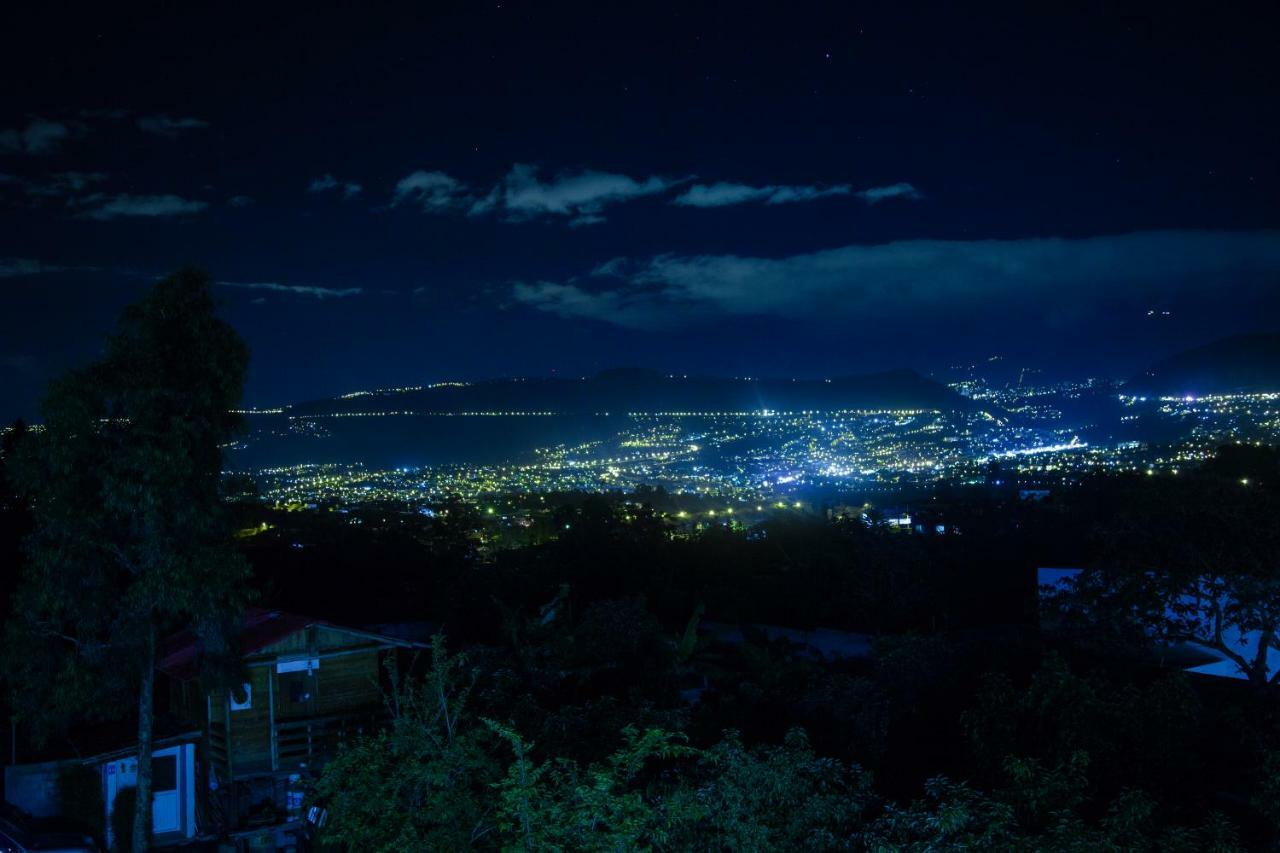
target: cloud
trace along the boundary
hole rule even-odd
[[[20,372],[32,372],[37,365],[37,361],[35,357],[29,354],[18,354],[16,355],[10,355],[0,356],[0,369],[10,370]]]
[[[758,186],[729,182],[718,182],[710,185],[695,184],[671,202],[676,205],[705,208],[729,206],[757,202],[773,205],[806,202],[828,197],[853,195],[872,205],[893,198],[917,200],[923,197],[911,183],[901,182],[886,186],[871,188],[855,192],[849,184],[823,185],[766,185]]]
[[[218,285],[228,287],[263,291],[314,298],[318,300],[341,298],[362,294],[364,289],[359,287],[345,288],[331,288],[307,285],[290,285],[274,282],[243,282],[217,281]],[[254,300],[254,304],[260,304],[258,300]]]
[[[675,179],[658,176],[636,178],[623,174],[586,169],[560,172],[544,180],[535,165],[515,163],[507,174],[485,193],[441,171],[417,170],[398,182],[392,195],[392,207],[411,201],[428,213],[465,213],[470,216],[495,215],[509,223],[543,219],[564,219],[572,228],[579,228],[604,222],[606,208],[637,199],[662,194],[688,183],[692,178]],[[821,185],[752,185],[728,182],[695,184],[674,198],[671,204],[703,208],[721,207],[755,202],[773,205],[807,202],[834,196],[857,196],[871,205],[892,198],[919,199],[921,195],[913,185],[904,182],[855,192],[849,184]],[[314,192],[336,187],[339,183],[328,174],[311,185]]]
[[[24,258],[0,258],[0,278],[4,278],[37,275],[47,272],[58,271],[56,267],[48,267],[37,260]]]
[[[127,271],[112,270],[105,267],[78,265],[73,266],[49,264],[34,259],[10,257],[0,259],[0,278],[12,278],[69,272],[110,272],[115,271],[127,273]]]
[[[86,208],[80,217],[102,221],[131,217],[157,218],[189,215],[201,212],[208,207],[207,202],[182,198],[173,194],[142,196],[119,194],[110,197],[102,194],[94,194],[79,200],[75,204]]]
[[[566,216],[575,225],[594,224],[605,220],[601,214],[606,207],[638,198],[662,193],[684,181],[653,176],[640,180],[621,174],[586,170],[575,172],[562,172],[548,182],[540,181],[536,166],[516,163],[503,181],[498,194],[502,208],[509,219],[521,220],[547,216]]]
[[[835,318],[872,325],[893,320],[957,324],[971,317],[985,323],[998,316],[1011,326],[1022,319],[1031,323],[1083,316],[1121,298],[1183,297],[1207,301],[1213,294],[1206,281],[1221,287],[1247,287],[1251,281],[1273,287],[1280,274],[1280,232],[1157,231],[1074,239],[1056,237],[981,241],[907,240],[875,245],[853,245],[778,258],[725,255],[685,256],[662,255],[637,264],[614,258],[585,277],[559,282],[517,282],[510,293],[516,303],[561,316],[588,318],[631,328],[675,327],[732,317]]]
[[[205,129],[211,125],[206,121],[191,117],[184,117],[176,118],[165,115],[141,116],[137,121],[137,125],[142,131],[173,138],[186,131]]]
[[[772,185],[756,186],[727,182],[718,182],[710,185],[696,184],[673,200],[672,204],[704,208],[727,206],[753,202],[763,202],[767,204],[780,204],[810,201],[825,197],[851,194],[851,187],[846,184],[827,186],[814,186]]]
[[[320,177],[312,180],[308,186],[308,192],[315,193],[321,193],[333,190],[340,190],[344,199],[353,198],[361,192],[363,188],[360,183],[340,181],[330,174],[326,173]]]
[[[442,213],[465,206],[474,205],[474,200],[468,201],[469,195],[466,185],[444,172],[419,170],[408,175],[397,183],[393,193],[392,207],[409,201],[420,206],[424,211]]]
[[[32,119],[25,128],[0,130],[0,153],[9,153],[35,155],[49,153],[55,150],[71,135],[71,130],[66,124],[37,117]]]
[[[108,176],[101,172],[91,172],[68,171],[53,174],[43,182],[25,182],[24,189],[30,195],[40,197],[50,198],[74,195],[83,191],[92,185],[106,180]]]
[[[545,218],[565,218],[571,227],[582,227],[606,221],[602,213],[607,207],[631,200],[664,192],[685,181],[651,176],[642,180],[620,174],[588,170],[560,173],[548,181],[540,180],[536,166],[516,163],[504,178],[486,192],[477,192],[463,182],[439,171],[416,171],[399,181],[393,193],[392,206],[413,201],[425,211],[435,213],[464,212],[471,217],[495,214],[506,221],[517,222]]]
[[[628,259],[624,257],[616,257],[596,266],[589,274],[594,277],[615,276],[622,276],[629,263]]]
[[[251,206],[256,202],[252,197],[245,195],[235,195],[228,199],[227,204],[228,206],[238,208]]]
[[[920,200],[923,196],[911,183],[902,182],[893,184],[859,191],[856,195],[869,204],[876,204],[880,202],[896,198],[908,200]]]

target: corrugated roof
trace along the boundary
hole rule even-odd
[[[333,624],[326,621],[285,611],[249,608],[245,612],[239,635],[239,651],[242,656],[249,656],[311,626],[321,626],[338,631],[346,632],[391,644],[404,646],[421,645],[406,640]],[[178,680],[190,680],[198,675],[203,646],[201,639],[190,628],[172,636],[162,643],[157,669]]]

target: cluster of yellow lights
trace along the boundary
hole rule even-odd
[[[1040,394],[1039,389],[1021,389],[1021,397],[1009,397],[1029,414],[1016,422],[1000,419],[988,413],[905,409],[843,410],[836,412],[783,411],[627,413],[611,438],[537,448],[526,462],[497,465],[452,465],[379,471],[356,466],[300,466],[259,472],[265,496],[292,504],[352,505],[393,500],[413,506],[454,493],[479,502],[492,495],[542,494],[569,491],[624,491],[644,485],[661,485],[670,493],[728,502],[681,518],[714,518],[725,523],[754,507],[788,508],[799,489],[854,485],[871,493],[944,482],[982,483],[988,460],[999,459],[1003,470],[1044,485],[1066,484],[1094,470],[1172,475],[1210,456],[1226,440],[1280,440],[1280,393],[1125,401],[1139,407],[1123,417],[1182,419],[1185,438],[1170,446],[1150,447],[1140,442],[1087,446],[1043,408],[1026,402]],[[439,413],[387,412],[345,413],[338,418],[420,414],[430,417],[550,417],[554,412],[484,411]],[[311,415],[290,420],[301,429],[315,427]]]

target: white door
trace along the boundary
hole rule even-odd
[[[155,751],[152,762],[153,820],[153,834],[176,832],[181,829],[180,775],[179,747]]]
[[[153,834],[178,832],[183,829],[183,804],[181,798],[183,790],[191,791],[191,780],[186,776],[190,763],[190,754],[183,758],[183,747],[171,747],[153,752],[152,777],[153,799]],[[108,819],[114,807],[116,795],[120,789],[137,786],[137,760],[136,756],[109,762],[104,766]],[[113,842],[111,830],[112,822],[109,818],[107,824],[108,844]]]

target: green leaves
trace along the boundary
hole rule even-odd
[[[248,357],[246,347],[232,328],[216,316],[207,274],[189,269],[158,282],[149,294],[124,312],[101,360],[54,381],[43,403],[44,429],[28,435],[16,455],[12,479],[33,507],[34,531],[26,543],[27,558],[3,654],[16,707],[24,719],[46,729],[80,711],[111,711],[124,706],[147,660],[141,651],[150,632],[180,625],[218,625],[243,603],[248,566],[232,547],[218,491],[221,469],[220,446],[234,434],[238,421],[227,411],[238,406]]]
[[[494,830],[490,787],[499,779],[501,768],[490,733],[467,713],[467,700],[475,677],[464,656],[449,654],[443,636],[434,637],[430,670],[421,679],[393,680],[394,688],[387,701],[393,717],[389,730],[359,739],[325,766],[314,795],[327,805],[331,817],[325,836],[354,850],[377,851],[459,850],[489,836]]]
[[[703,811],[687,790],[678,785],[670,786],[645,774],[660,765],[702,755],[687,745],[684,735],[654,728],[642,732],[630,726],[622,731],[623,746],[601,763],[584,768],[569,760],[553,759],[538,763],[532,756],[534,744],[525,741],[512,728],[492,720],[484,720],[487,727],[508,745],[514,757],[504,778],[494,786],[499,795],[498,824],[505,850],[611,850],[666,849],[670,840]]]

